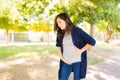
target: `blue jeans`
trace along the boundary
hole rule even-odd
[[[59,80],[68,80],[71,72],[73,71],[74,76],[74,80],[80,80],[80,62],[75,62],[77,63],[72,63],[74,64],[70,65],[64,63],[61,69],[61,79]]]

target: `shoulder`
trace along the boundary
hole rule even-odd
[[[73,32],[79,32],[83,30],[80,28],[80,27],[76,26],[73,30]]]

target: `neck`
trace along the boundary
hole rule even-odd
[[[68,31],[64,34],[66,35],[70,35],[71,33],[72,32]]]

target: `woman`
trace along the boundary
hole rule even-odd
[[[60,58],[60,65],[59,72],[58,77],[59,75],[59,80],[68,80],[71,72],[75,73],[74,74],[74,80],[82,80],[80,79],[85,78],[86,74],[87,58],[87,50],[91,48],[91,47],[95,45],[95,40],[89,35],[80,28],[73,24],[70,18],[67,13],[60,13],[62,14],[58,14],[55,19],[54,24],[54,30],[57,31],[57,37],[56,44],[57,48]]]

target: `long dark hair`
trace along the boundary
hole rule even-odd
[[[73,30],[75,26],[72,22],[70,18],[67,13],[62,13],[58,14],[55,18],[54,23],[54,31],[58,32],[57,33],[57,37],[60,38],[61,38],[65,35],[63,34],[66,33],[70,34],[72,30]],[[57,22],[57,18],[59,18],[65,21],[66,23],[66,29],[65,30],[61,30],[58,26]]]

